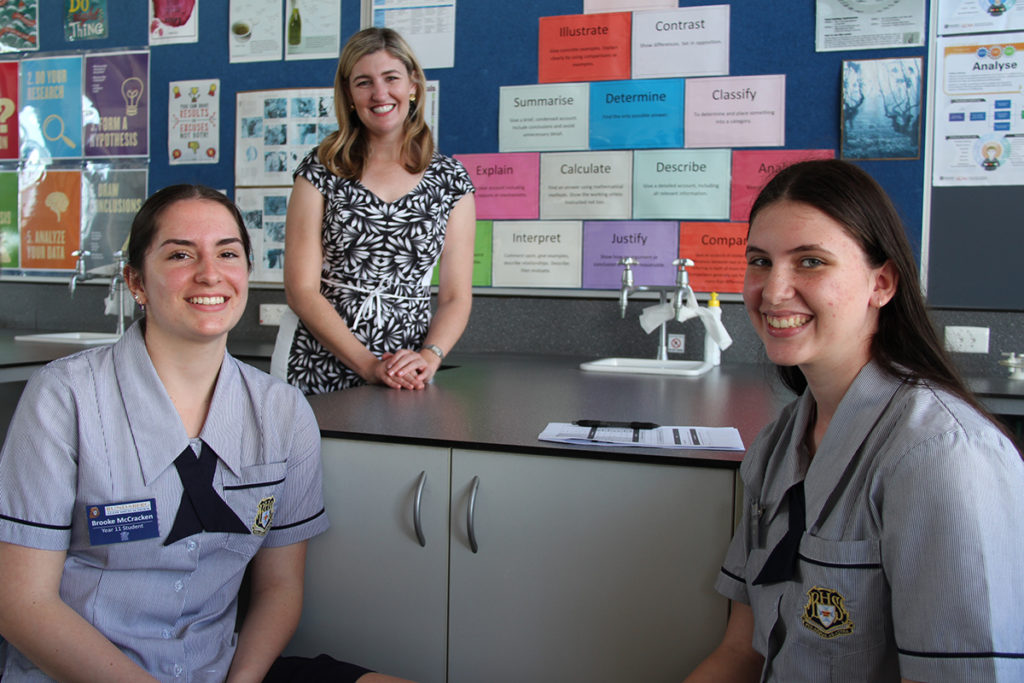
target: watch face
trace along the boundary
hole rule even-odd
[[[897,4],[901,0],[839,0],[840,4],[852,12],[864,14],[881,12],[889,9]]]

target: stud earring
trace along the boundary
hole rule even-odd
[[[417,98],[415,93],[411,93],[409,98],[410,100],[410,102],[415,103]]]

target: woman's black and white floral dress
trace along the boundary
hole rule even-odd
[[[332,303],[353,333],[376,356],[402,348],[420,349],[430,322],[430,278],[443,248],[448,216],[456,201],[474,189],[470,177],[461,163],[436,152],[421,181],[406,195],[393,202],[386,203],[358,182],[335,176],[317,160],[314,149],[298,166],[294,175],[307,179],[325,198],[322,237],[324,259],[320,292]],[[300,320],[288,353],[287,380],[307,394],[319,394],[366,383],[321,345]]]

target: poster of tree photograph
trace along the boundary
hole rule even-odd
[[[920,157],[922,79],[922,57],[864,60],[843,60],[841,158],[858,160],[881,159],[916,159]]]

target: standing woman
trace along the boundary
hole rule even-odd
[[[470,313],[475,219],[472,182],[461,164],[436,152],[423,112],[424,74],[406,42],[392,29],[370,28],[357,33],[347,42],[339,60],[333,96],[340,130],[330,135],[298,165],[288,209],[284,279],[288,305],[298,318],[286,317],[279,332],[271,370],[308,394],[329,392],[371,382],[399,389],[424,389],[464,330]],[[431,319],[429,282],[439,257],[440,275],[436,314]]]
[[[916,266],[896,211],[879,185],[855,165],[833,160],[798,163],[782,171],[762,190],[751,211],[743,298],[751,321],[785,384],[800,395],[755,440],[740,466],[744,489],[743,514],[715,587],[731,600],[731,614],[723,642],[687,681],[1024,681],[1024,573],[1024,460],[1001,426],[977,404],[942,348],[920,293]]]

